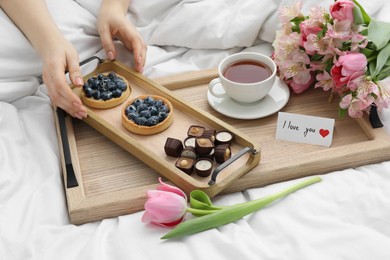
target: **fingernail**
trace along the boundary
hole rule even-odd
[[[80,111],[78,114],[82,117],[85,118],[87,117],[87,112]]]
[[[82,86],[84,84],[82,78],[78,76],[74,79],[76,80],[76,84],[79,86]]]
[[[107,55],[109,59],[110,60],[114,60],[115,58],[113,51],[109,51],[108,50]]]
[[[82,118],[78,113],[74,113],[73,117],[75,117],[81,120]]]
[[[137,62],[139,64],[141,64],[142,58],[142,56],[139,56]]]

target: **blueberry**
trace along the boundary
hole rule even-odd
[[[134,106],[137,107],[141,104],[143,104],[143,100],[139,98],[136,98],[133,103]]]
[[[106,83],[108,88],[108,90],[112,91],[116,89],[116,87],[115,83],[114,83],[110,81]]]
[[[137,106],[137,112],[144,111],[142,110],[147,110],[148,109],[148,105],[144,103],[141,104]]]
[[[159,112],[163,112],[168,113],[169,111],[169,109],[165,104],[163,105],[158,108]]]
[[[95,90],[92,95],[94,99],[99,100],[101,98],[101,94],[99,90]]]
[[[153,126],[158,124],[159,122],[159,118],[156,116],[152,116],[149,118],[148,119],[146,123],[147,126]]]
[[[112,98],[112,93],[108,91],[105,91],[101,93],[101,97],[104,101],[108,100]]]
[[[163,102],[162,100],[155,100],[154,104],[153,105],[157,108],[161,107],[164,103]]]
[[[135,121],[139,116],[137,113],[133,112],[132,112],[128,114],[127,117],[129,120]]]
[[[160,122],[161,122],[167,118],[168,114],[165,112],[159,112],[158,117]]]
[[[158,109],[154,106],[150,106],[148,109],[150,112],[152,116],[157,116],[159,113]]]
[[[150,96],[149,96],[145,98],[144,101],[144,102],[150,106],[154,104],[154,98]]]
[[[122,91],[118,89],[114,89],[112,92],[113,97],[116,98],[120,97],[122,95]]]
[[[86,81],[90,84],[92,84],[92,82],[97,78],[93,77],[91,77]]]
[[[102,91],[108,91],[108,87],[106,82],[101,81],[99,86],[99,90]]]
[[[97,79],[100,80],[102,80],[104,77],[104,75],[100,73],[100,74],[97,75]]]
[[[84,83],[82,87],[82,88],[85,92],[85,89],[92,87],[90,86],[90,82],[89,84],[88,81]]]
[[[125,114],[128,116],[129,114],[134,113],[138,110],[137,109],[134,105],[131,105],[127,106],[125,110]]]
[[[111,81],[114,82],[115,82],[116,78],[117,80],[117,74],[116,76],[115,72],[110,72],[108,75],[108,79],[109,77]]]
[[[98,79],[94,79],[90,84],[91,88],[94,89],[98,89],[100,84],[100,81]]]
[[[115,83],[116,87],[121,90],[124,91],[127,89],[127,86],[125,82],[121,80],[117,80]]]
[[[135,123],[142,126],[146,125],[147,119],[144,117],[136,117],[134,120]]]
[[[146,118],[150,118],[151,116],[151,112],[148,110],[141,110],[143,111],[139,111],[139,115]]]
[[[85,96],[89,98],[92,97],[92,96],[94,92],[94,90],[93,90],[89,87],[88,87],[83,90],[85,94]]]

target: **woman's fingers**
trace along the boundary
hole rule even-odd
[[[73,85],[80,87],[84,84],[82,75],[79,64],[79,60],[76,53],[71,55],[66,57],[67,66],[68,68],[69,76]]]
[[[52,66],[44,68],[43,75],[43,79],[48,89],[49,95],[54,105],[62,108],[69,114],[74,117],[81,119],[86,117],[87,113],[86,109],[82,104],[81,100],[72,90],[68,84],[66,80],[64,72],[65,70],[64,66],[59,63],[54,63],[56,64],[51,64]],[[82,81],[82,79],[80,70],[74,69],[78,67],[77,61],[77,66],[73,65],[70,66],[72,73],[71,80],[77,82],[80,76]]]
[[[136,70],[142,73],[143,71],[144,65],[145,67],[146,57],[147,47],[142,38],[138,33],[134,27],[129,23],[120,31],[119,32],[120,36],[119,38],[126,47],[128,49],[133,52],[134,59],[135,65]]]
[[[109,27],[106,25],[99,27],[99,32],[103,48],[105,51],[107,55],[108,59],[113,60],[115,59],[115,47],[113,43],[112,36]]]

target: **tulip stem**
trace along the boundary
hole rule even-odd
[[[320,181],[323,180],[319,177],[311,177],[313,178],[309,178],[287,188],[273,195],[274,199],[279,199],[288,195],[302,188]]]
[[[191,213],[195,215],[200,215],[198,216],[203,215],[201,216],[206,215],[219,211],[217,209],[215,210],[207,210],[197,209],[189,207],[186,210],[186,211]]]
[[[269,195],[265,197],[251,201],[228,206],[220,210],[198,210],[197,214],[207,211],[214,211],[213,214],[208,214],[182,223],[162,237],[162,239],[168,239],[177,238],[224,225],[235,221],[251,213],[261,209],[278,200],[290,194],[291,193],[309,185],[313,184],[322,180],[320,177],[311,177],[274,194]],[[195,210],[190,208],[186,210]]]

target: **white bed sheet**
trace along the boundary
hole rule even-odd
[[[0,259],[12,260],[37,259],[237,259],[314,260],[365,259],[390,259],[390,161],[322,175],[323,181],[299,191],[273,205],[233,223],[178,240],[163,241],[159,238],[169,230],[164,228],[141,224],[142,212],[78,226],[69,224],[61,175],[59,154],[52,109],[45,87],[38,80],[41,64],[37,55],[23,36],[4,14],[0,13],[0,154]],[[134,0],[129,10],[129,18],[139,29],[148,44],[148,53],[145,75],[152,78],[170,75],[188,71],[215,67],[222,58],[229,54],[245,50],[252,50],[270,54],[272,50],[271,44],[277,24],[276,8],[287,1],[232,0],[196,1],[162,0]],[[49,0],[48,5],[56,21],[68,39],[72,41],[78,50],[82,60],[94,55],[104,56],[95,26],[99,1]],[[212,200],[216,204],[226,205],[255,199],[278,190],[296,181],[290,181],[216,197]],[[384,0],[370,1],[360,1],[370,15],[389,21],[390,4]],[[118,44],[120,60],[131,66],[132,62],[131,55]],[[388,110],[379,114],[389,133],[390,117]],[[318,1],[304,1],[304,7],[308,8]],[[321,5],[328,6],[331,1],[320,1]]]

